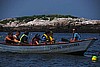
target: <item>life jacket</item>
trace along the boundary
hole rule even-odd
[[[50,41],[50,37],[45,34],[42,35],[46,37],[46,41],[50,42],[48,41]]]
[[[51,42],[52,40],[53,42],[53,37],[51,36],[49,36]]]
[[[24,34],[20,37],[20,41],[21,43],[22,39],[25,35],[26,38],[28,36]]]

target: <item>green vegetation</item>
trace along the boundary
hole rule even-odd
[[[9,22],[14,22],[16,20],[14,19],[8,19],[10,20],[5,19],[7,20],[0,21],[0,23],[5,24]]]
[[[60,15],[57,14],[53,15],[37,15],[29,16],[17,17],[15,19],[11,18],[13,19],[8,19],[1,21],[0,22],[0,23],[5,24],[11,21],[11,22],[15,21],[24,22],[28,22],[33,20],[37,18],[37,19],[50,20],[50,21],[54,19],[55,18],[69,18],[67,17],[73,18],[77,18],[79,17],[75,17],[70,15]]]
[[[33,20],[37,18],[38,19],[48,20],[49,17],[51,21],[52,20],[55,18],[69,18],[67,17],[73,18],[77,18],[79,17],[75,17],[70,15],[34,15],[32,16],[27,16],[21,17],[17,17],[17,20],[21,21],[25,20],[26,22],[31,20]],[[26,20],[27,20],[28,21],[26,21]]]
[[[62,23],[56,23],[54,26],[50,25],[52,26],[49,25],[45,26],[39,25],[41,26],[36,25],[38,26],[33,25],[25,26],[11,27],[4,27],[1,25],[0,27],[0,31],[16,31],[17,30],[22,31],[29,30],[27,31],[32,31],[37,32],[35,31],[39,32],[48,30],[52,30],[54,32],[72,32],[73,27],[74,28],[77,28],[78,30],[78,32],[84,33],[88,32],[89,33],[100,33],[99,29],[100,31],[100,24],[91,24],[83,25],[85,24],[81,25],[77,25],[76,23],[76,25],[72,22],[82,22],[82,19],[81,21],[79,20],[70,20],[68,24],[69,25],[64,25],[65,23],[60,24]],[[30,21],[33,21],[34,19],[49,20],[51,21],[55,18],[70,18],[75,19],[73,18],[77,18],[79,17],[75,17],[70,15],[60,15],[57,14],[53,15],[40,15],[26,16],[21,17],[9,18],[2,20],[0,22],[2,24],[5,24],[10,22],[14,22],[18,24],[19,23],[25,23],[26,21],[26,23]],[[18,22],[15,22],[16,21]]]

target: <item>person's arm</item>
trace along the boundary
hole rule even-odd
[[[38,41],[36,41],[36,44],[39,45]]]
[[[14,42],[19,43],[21,42],[19,41],[15,39],[14,38]]]
[[[6,40],[8,40],[14,42],[16,41],[12,40],[7,36],[5,39]]]
[[[20,41],[16,39],[16,36],[13,36],[14,40],[14,42],[19,43]]]

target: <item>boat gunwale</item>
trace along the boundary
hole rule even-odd
[[[46,44],[42,43],[38,45],[28,44],[16,44],[18,45],[14,44],[8,44],[4,42],[0,42],[0,44],[10,46],[41,46],[54,45],[67,44],[69,44],[74,43],[87,41],[92,40],[99,40],[96,38],[87,38],[89,39],[85,39],[73,42],[57,42],[53,44],[48,43]]]

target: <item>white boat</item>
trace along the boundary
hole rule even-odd
[[[91,39],[86,39],[79,41],[70,43],[66,42],[57,42],[54,44],[45,44],[47,45],[42,44],[38,46],[31,46],[27,45],[25,46],[11,45],[7,45],[4,43],[0,43],[0,52],[10,52],[25,53],[70,53],[75,54],[73,53],[78,54],[83,54],[85,50],[86,51],[97,39],[95,38],[89,38]]]

